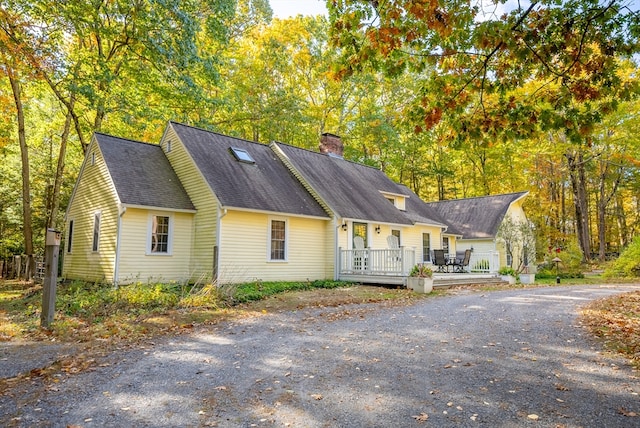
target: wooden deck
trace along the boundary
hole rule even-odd
[[[406,279],[416,262],[414,248],[401,247],[397,249],[355,249],[349,250],[339,249],[338,264],[338,280],[372,284],[406,286]],[[459,273],[445,273],[435,272],[434,277],[434,287],[439,289],[457,285],[502,282],[497,274],[496,255],[489,254],[474,254],[467,272]]]

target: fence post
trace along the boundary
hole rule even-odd
[[[56,290],[58,271],[58,258],[61,235],[60,231],[48,228],[47,231],[45,245],[45,274],[43,286],[43,296],[41,316],[41,327],[49,328],[54,318],[55,310]]]

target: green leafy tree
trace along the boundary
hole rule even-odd
[[[526,9],[521,6],[499,16],[487,5],[473,5],[461,0],[430,1],[412,0],[371,1],[366,0],[339,0],[328,3],[332,28],[332,41],[342,51],[342,60],[336,71],[337,76],[346,76],[370,67],[396,75],[408,70],[421,74],[422,90],[413,110],[414,119],[421,121],[424,128],[430,129],[446,115],[461,115],[469,118],[460,122],[459,133],[500,132],[503,128],[501,122],[525,119],[530,125],[517,131],[524,136],[526,130],[536,131],[538,122],[549,128],[567,127],[570,139],[580,139],[584,130],[599,119],[598,111],[575,111],[572,104],[607,99],[609,112],[620,99],[630,96],[630,88],[620,86],[616,56],[628,56],[637,51],[640,26],[636,11],[625,0],[612,0],[602,4],[599,0],[532,1]],[[529,93],[514,93],[510,91],[532,81],[539,81],[534,98]],[[561,91],[546,92],[547,85],[558,85]],[[547,103],[546,109],[539,110],[540,98]],[[487,97],[497,94],[495,102]]]

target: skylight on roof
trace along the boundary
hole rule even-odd
[[[256,162],[246,150],[234,147],[230,147],[231,151],[238,161],[246,163],[254,164]]]

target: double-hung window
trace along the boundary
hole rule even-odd
[[[431,253],[430,234],[428,233],[423,233],[422,236],[422,251],[423,255],[422,260],[424,262],[430,262],[431,260]]]
[[[150,218],[149,249],[149,254],[170,254],[171,246],[170,238],[171,228],[171,217],[163,215],[151,215]]]
[[[287,225],[286,220],[272,219],[270,223],[270,243],[269,260],[274,261],[285,261],[287,254]]]

